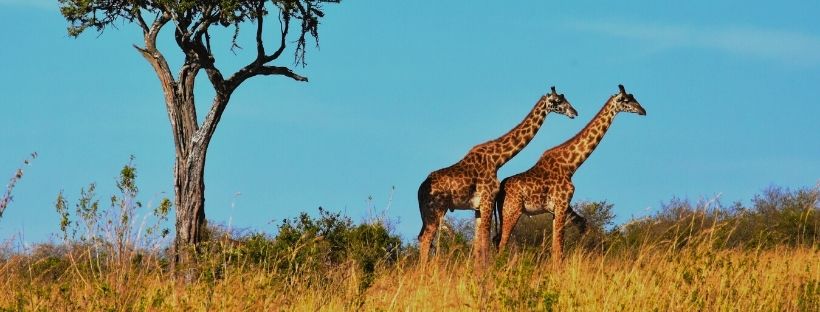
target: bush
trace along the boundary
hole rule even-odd
[[[578,228],[570,221],[565,229],[565,247],[569,248],[582,247],[592,250],[599,249],[605,245],[612,228],[615,215],[612,211],[613,205],[606,201],[588,202],[573,203],[571,208],[578,214],[586,219],[587,226],[586,233],[582,234]],[[530,249],[537,248],[548,250],[551,245],[553,226],[553,215],[548,213],[532,216],[521,215],[512,233],[511,241],[520,248]]]
[[[118,193],[109,197],[109,205],[101,204],[96,191],[96,184],[92,183],[86,188],[81,189],[79,197],[72,209],[68,199],[60,191],[55,202],[55,208],[60,217],[59,229],[61,242],[59,244],[49,243],[36,245],[30,253],[22,257],[20,264],[29,267],[33,274],[56,281],[66,275],[70,275],[81,280],[117,285],[109,294],[114,296],[127,289],[127,281],[118,280],[132,271],[147,272],[153,270],[167,270],[167,263],[161,250],[166,244],[166,238],[170,231],[164,227],[172,204],[166,197],[152,211],[143,213],[144,207],[138,199],[137,173],[132,156],[128,163],[123,166],[115,183]],[[146,218],[137,218],[142,214]]]
[[[448,254],[452,257],[463,257],[469,255],[472,247],[472,243],[475,232],[475,219],[471,217],[469,218],[459,218],[451,216],[447,216],[443,221],[437,232],[432,244],[433,249],[436,253],[441,255]]]
[[[355,261],[366,274],[374,271],[377,264],[383,262],[392,262],[398,259],[398,255],[401,250],[401,240],[397,235],[390,233],[386,225],[380,222],[363,223],[355,226],[350,218],[343,216],[339,213],[332,213],[320,208],[318,218],[313,218],[304,212],[297,218],[283,220],[273,241],[274,253],[283,256],[286,261],[280,262],[280,268],[290,271],[299,270],[306,270],[310,271],[336,265],[348,260]]]
[[[278,227],[277,235],[270,237],[262,233],[243,235],[228,232],[218,226],[211,226],[207,232],[210,240],[203,245],[200,261],[206,262],[211,261],[211,267],[205,272],[215,272],[218,278],[226,265],[252,265],[259,269],[274,271],[289,283],[323,283],[327,273],[350,262],[362,273],[361,287],[366,288],[372,280],[372,275],[380,264],[388,264],[397,261],[402,251],[402,243],[400,237],[392,232],[383,221],[374,221],[355,224],[348,217],[319,208],[319,217],[313,217],[306,213],[291,219],[284,219]]]
[[[573,225],[567,228],[565,245],[568,249],[581,247],[588,251],[610,252],[615,251],[635,252],[648,245],[678,249],[695,242],[700,243],[705,240],[715,248],[772,248],[785,245],[793,247],[800,246],[817,248],[820,244],[820,185],[813,188],[804,188],[793,191],[778,187],[767,188],[753,198],[750,205],[744,205],[740,201],[726,206],[718,198],[695,202],[677,197],[661,204],[661,209],[652,215],[638,219],[634,219],[613,228],[613,205],[604,201],[574,203],[572,209],[587,219],[587,232],[582,236]],[[522,216],[515,228],[511,239],[519,248],[547,250],[552,234],[552,214],[544,214],[530,217]]]
[[[157,206],[138,224],[137,213],[144,208],[142,202],[138,200],[139,189],[136,184],[137,170],[133,163],[133,155],[127,164],[123,166],[115,183],[119,193],[109,196],[110,204],[107,208],[101,205],[96,193],[96,184],[92,183],[80,190],[80,195],[73,210],[69,209],[69,203],[62,191],[58,194],[55,204],[55,208],[60,217],[60,225],[61,237],[67,246],[83,246],[91,248],[90,252],[104,254],[114,257],[117,262],[129,261],[130,257],[142,249],[160,249],[170,231],[164,227],[172,205],[168,198],[163,198]],[[151,219],[147,218],[151,214]]]
[[[692,203],[691,201],[674,198],[667,203],[663,203],[660,211],[651,216],[629,222],[621,226],[617,232],[621,241],[617,242],[631,248],[645,244],[667,243],[674,248],[679,248],[690,243],[691,238],[707,236],[715,248],[771,248],[781,245],[815,247],[820,246],[820,187],[799,189],[795,191],[771,186],[752,199],[750,208],[737,201],[726,207],[717,199]]]

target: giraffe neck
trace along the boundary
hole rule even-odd
[[[566,156],[559,159],[572,172],[578,169],[591,154],[600,142],[612,123],[617,113],[614,103],[614,97],[611,97],[604,106],[582,130],[569,140],[555,148],[550,150],[544,154],[538,164],[547,165],[545,159],[555,159],[555,153],[566,154]]]
[[[534,137],[542,125],[548,112],[546,105],[547,102],[546,97],[542,97],[534,106],[527,116],[516,126],[508,132],[497,139],[486,142],[473,148],[467,157],[471,154],[482,154],[498,168],[502,166],[524,148]]]

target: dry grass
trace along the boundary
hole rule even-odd
[[[459,252],[439,257],[425,271],[410,256],[379,268],[371,286],[365,289],[361,287],[362,274],[354,263],[347,263],[318,276],[285,276],[272,267],[241,264],[213,266],[193,282],[187,283],[164,271],[161,263],[145,259],[142,265],[122,264],[95,271],[81,266],[82,257],[75,257],[75,263],[48,253],[5,256],[0,268],[0,310],[130,310],[267,311],[278,310],[301,311],[380,310],[536,310],[583,311],[820,311],[820,250],[804,248],[777,248],[769,250],[714,250],[701,246],[669,251],[659,245],[646,247],[630,255],[600,255],[577,251],[570,254],[561,269],[552,269],[548,258],[537,252],[518,252],[497,257],[494,265],[478,275]]]
[[[16,251],[0,245],[0,311],[472,311],[820,311],[820,187],[795,191],[773,190],[753,200],[753,208],[710,209],[680,201],[665,207],[659,214],[606,230],[610,204],[593,205],[586,213],[595,229],[583,235],[569,235],[567,258],[560,267],[552,267],[549,251],[536,247],[543,236],[495,257],[492,263],[478,273],[469,257],[469,224],[451,224],[436,243],[439,253],[426,268],[418,265],[415,246],[402,246],[384,219],[355,224],[349,218],[322,210],[316,218],[305,214],[279,224],[276,236],[255,233],[245,236],[214,228],[207,230],[210,241],[202,245],[198,267],[174,269],[168,262],[172,257],[161,249],[169,244],[161,225],[171,204],[166,200],[155,209],[156,225],[142,221],[137,228],[133,212],[142,206],[135,200],[134,167],[126,165],[117,184],[123,193],[114,197],[107,211],[95,199],[93,183],[81,196],[73,214],[61,193],[55,205],[61,217],[62,242]],[[543,222],[534,228],[546,228],[550,222]]]
[[[444,260],[427,273],[414,268],[407,271],[393,270],[382,274],[367,295],[367,307],[375,309],[446,310],[467,309],[514,310],[601,311],[715,311],[778,311],[793,310],[816,311],[820,308],[820,292],[816,289],[820,278],[820,255],[817,251],[792,249],[749,253],[740,251],[702,252],[690,252],[669,254],[649,252],[637,258],[610,258],[576,253],[569,257],[562,269],[555,270],[545,261],[541,261],[531,254],[514,255],[506,263],[495,268],[482,278],[460,264]]]

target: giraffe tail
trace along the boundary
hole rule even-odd
[[[418,202],[423,224],[422,229],[419,235],[419,239],[424,231],[426,225],[424,223],[427,219],[425,214],[429,213],[426,208],[430,199],[431,191],[432,190],[430,177],[428,176],[421,184],[418,191]]]
[[[497,248],[498,244],[499,245],[501,237],[502,221],[502,210],[506,195],[506,187],[507,179],[505,178],[500,184],[499,190],[496,196],[495,201],[494,213],[496,222],[495,223],[495,235],[493,241]]]

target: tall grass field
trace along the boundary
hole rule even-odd
[[[820,311],[820,186],[792,190],[770,187],[747,203],[722,204],[718,199],[696,202],[672,198],[655,215],[618,225],[613,224],[612,205],[604,201],[575,204],[572,208],[587,218],[589,231],[582,233],[571,227],[566,238],[567,254],[561,265],[553,266],[548,248],[550,215],[522,219],[517,226],[510,250],[494,253],[488,267],[476,268],[470,256],[472,225],[469,220],[447,219],[435,242],[434,260],[425,266],[418,264],[416,242],[399,239],[389,218],[380,215],[357,223],[345,216],[325,210],[282,221],[270,233],[230,230],[223,226],[209,225],[207,242],[198,247],[196,266],[174,267],[166,219],[172,204],[167,199],[155,207],[144,207],[138,200],[135,169],[127,164],[116,183],[120,192],[101,204],[93,184],[82,190],[76,203],[59,193],[54,209],[62,218],[53,241],[28,247],[9,237],[0,250],[0,311],[800,311]]]

